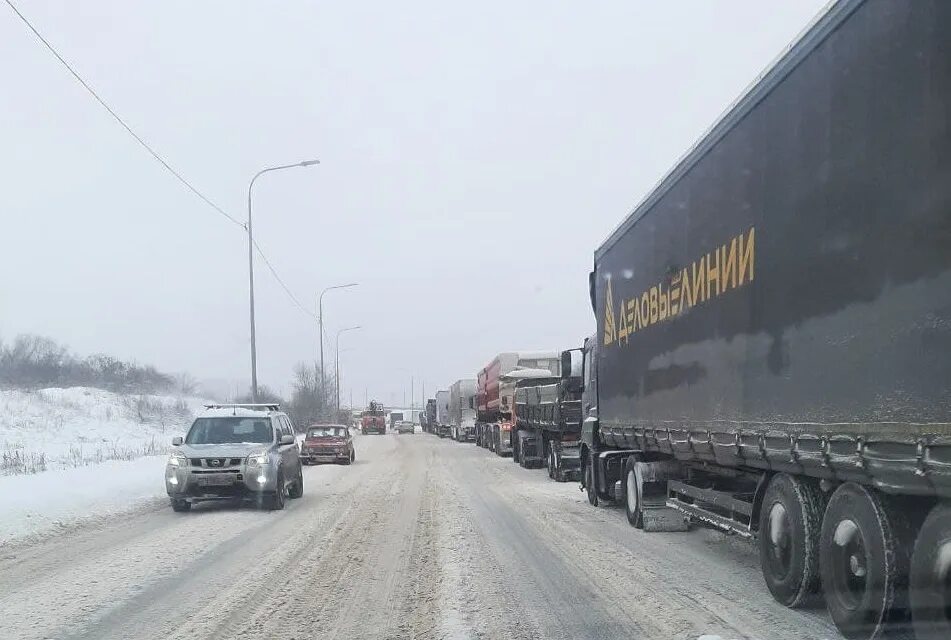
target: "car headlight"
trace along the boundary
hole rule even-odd
[[[252,454],[247,457],[247,464],[249,467],[266,465],[269,461],[269,457],[266,451]]]
[[[187,465],[187,458],[183,454],[179,453],[174,453],[170,455],[167,464],[170,466],[178,467],[182,467]]]

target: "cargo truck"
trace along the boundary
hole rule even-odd
[[[451,433],[450,414],[449,410],[450,390],[441,390],[436,392],[436,424],[435,433],[441,438],[449,436]]]
[[[518,353],[505,352],[499,354],[477,373],[477,409],[475,430],[476,434],[476,445],[490,449],[493,443],[493,432],[501,417],[499,389],[499,376],[501,372],[513,369],[518,358]]]
[[[368,408],[362,412],[361,419],[361,431],[364,436],[370,433],[375,433],[379,435],[384,435],[386,431],[386,424],[385,413],[383,405],[375,401],[370,401]]]
[[[455,382],[450,387],[449,411],[451,431],[451,437],[458,442],[469,442],[475,440],[475,413],[476,379],[462,379]]]
[[[509,375],[515,378],[515,418],[513,424],[513,460],[525,468],[545,466],[550,477],[560,482],[580,479],[580,440],[582,408],[582,349],[562,351],[560,373],[542,369],[516,371]]]
[[[435,433],[436,417],[436,402],[435,398],[426,399],[426,404],[425,411],[421,414],[420,418],[423,431],[429,433]]]
[[[583,485],[593,506],[608,500],[622,503],[631,525],[648,529],[680,528],[687,517],[757,541],[765,585],[779,603],[795,608],[820,590],[835,624],[847,638],[873,638],[910,620],[918,640],[951,639],[951,1],[904,2],[847,0],[833,4],[709,131],[597,249],[589,283],[598,332],[585,345],[582,448]]]
[[[512,456],[512,440],[511,436],[513,415],[515,387],[515,379],[505,375],[520,369],[543,369],[557,373],[559,365],[559,354],[555,352],[504,352],[499,354],[477,374],[477,390],[476,443],[502,456]]]
[[[391,411],[389,415],[389,426],[391,430],[395,430],[398,423],[404,420],[404,416],[403,412]]]

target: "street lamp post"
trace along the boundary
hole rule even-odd
[[[339,343],[340,335],[346,332],[360,329],[362,327],[360,325],[348,327],[338,330],[336,335],[335,354],[335,409],[339,414],[339,393],[340,389],[339,384]]]
[[[335,289],[340,289],[353,287],[358,285],[358,283],[347,283],[349,284],[337,285],[328,287],[321,291],[318,297],[318,315],[319,337],[320,370],[321,388],[322,395],[325,387],[325,379],[324,356],[323,345],[324,347],[323,332],[322,299],[325,293]]]
[[[249,183],[248,192],[248,219],[247,223],[249,262],[249,289],[250,325],[252,402],[257,402],[258,391],[257,384],[256,355],[255,315],[254,292],[253,263],[254,245],[252,227],[252,190],[255,182],[263,173],[298,167],[306,167],[319,164],[319,160],[307,160],[297,163],[266,168],[254,175]]]

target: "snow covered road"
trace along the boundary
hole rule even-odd
[[[353,466],[305,467],[305,494],[280,513],[228,507],[199,508],[183,515],[152,503],[132,513],[93,523],[41,541],[0,546],[0,616],[3,638],[449,638],[697,638],[706,634],[730,638],[798,639],[840,638],[823,613],[790,611],[773,602],[762,583],[752,546],[703,529],[685,534],[644,533],[630,528],[621,510],[589,507],[576,484],[554,484],[543,471],[526,471],[475,446],[418,434],[356,437],[357,461]]]

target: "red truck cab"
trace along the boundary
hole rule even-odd
[[[383,405],[371,400],[369,407],[361,414],[361,433],[365,435],[372,433],[383,435],[386,431],[385,415]]]

